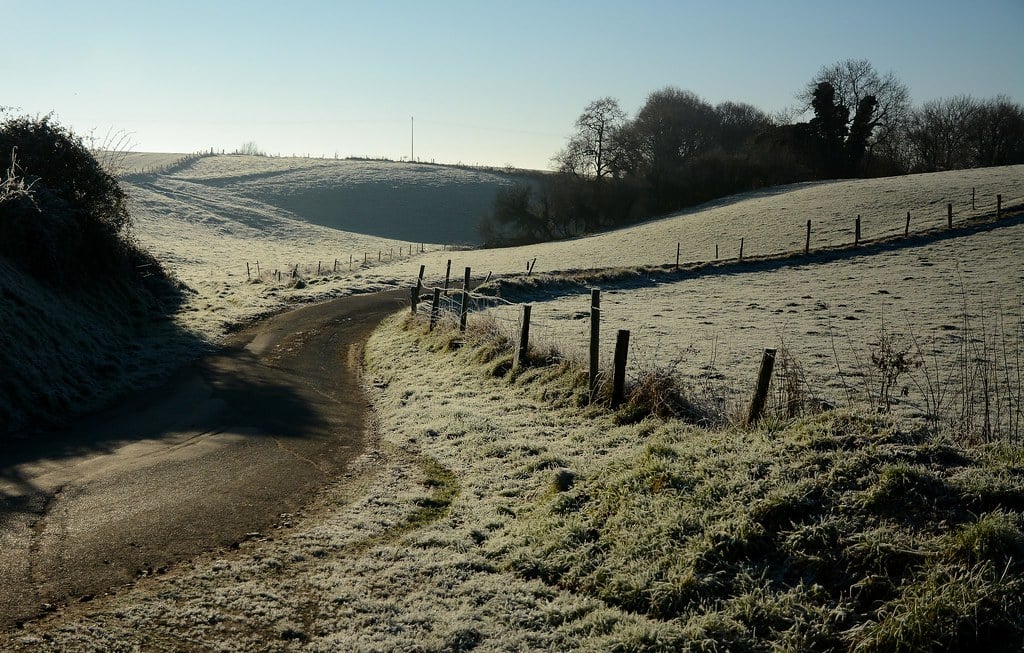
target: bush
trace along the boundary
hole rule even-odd
[[[0,123],[0,213],[0,253],[40,281],[55,286],[63,286],[129,268],[131,261],[138,256],[129,242],[130,221],[125,195],[116,178],[102,167],[79,137],[47,116],[40,118],[16,117]]]

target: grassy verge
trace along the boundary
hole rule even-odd
[[[1024,515],[1024,478],[1019,447],[960,448],[919,430],[901,429],[884,420],[834,412],[796,420],[770,419],[755,429],[704,430],[675,420],[646,419],[629,427],[620,417],[580,406],[581,380],[568,366],[532,356],[530,367],[511,373],[509,342],[489,337],[486,325],[456,339],[450,330],[428,334],[416,323],[404,326],[415,347],[450,358],[459,369],[476,367],[486,388],[495,381],[537,398],[554,397],[558,409],[592,420],[598,428],[615,428],[617,446],[598,439],[571,457],[554,453],[562,447],[550,443],[526,468],[551,470],[549,481],[537,486],[506,527],[487,541],[486,552],[497,567],[570,594],[596,599],[620,613],[644,617],[640,628],[617,623],[591,642],[629,650],[943,650],[956,649],[1019,650],[1024,644]],[[564,433],[566,443],[585,439],[583,431]]]

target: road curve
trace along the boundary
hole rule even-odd
[[[65,433],[35,434],[0,452],[0,628],[6,629],[65,601],[90,597],[208,549],[229,545],[269,526],[310,500],[315,491],[337,476],[363,448],[367,404],[357,376],[362,344],[379,321],[406,304],[403,290],[382,293],[351,296],[282,313],[234,334],[225,349],[184,368],[164,385],[84,421]]]

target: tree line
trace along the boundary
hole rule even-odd
[[[491,214],[481,219],[480,234],[486,245],[510,245],[569,237],[632,222],[723,196],[767,186],[811,180],[883,176],[1024,163],[1024,107],[1004,96],[981,100],[963,94],[912,106],[907,86],[892,73],[880,74],[869,61],[849,59],[824,67],[797,93],[798,108],[773,116],[748,103],[726,101],[713,106],[693,92],[669,86],[654,92],[631,118],[613,97],[597,98],[583,109],[564,148],[553,157],[555,172],[534,185],[517,185],[501,190],[496,197]]]

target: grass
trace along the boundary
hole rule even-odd
[[[657,374],[636,385],[626,409],[603,417],[573,401],[557,404],[565,411],[589,411],[594,420],[606,419],[633,434],[633,445],[566,471],[567,460],[551,455],[534,466],[560,470],[499,537],[488,539],[487,554],[498,568],[646,619],[644,628],[634,632],[615,628],[612,639],[620,650],[1017,650],[1024,645],[1024,530],[1024,478],[1017,449],[960,448],[924,428],[899,428],[882,415],[867,417],[835,411],[794,419],[786,417],[795,402],[807,402],[798,387],[799,367],[790,360],[781,372],[793,387],[780,393],[774,413],[754,428],[701,429],[658,410],[675,391]],[[511,342],[486,318],[452,349],[450,332],[424,333],[414,321],[405,321],[412,338],[427,350],[477,367],[482,378],[497,376],[541,396],[573,377],[580,396],[586,382],[573,376],[564,363],[534,359],[531,372],[495,376],[493,362],[507,358]],[[883,364],[876,397],[883,406],[895,385],[890,360],[907,356],[890,342],[875,356]],[[646,403],[642,417],[629,412]]]

